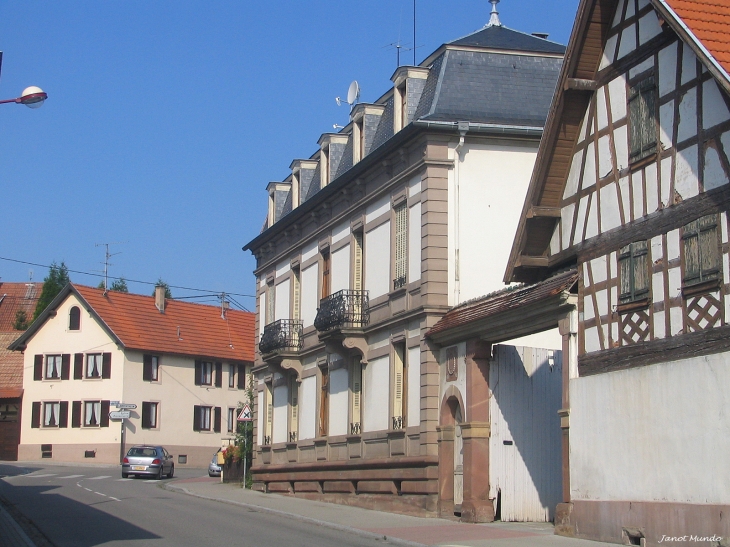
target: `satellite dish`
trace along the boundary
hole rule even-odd
[[[360,94],[360,88],[358,83],[355,79],[350,85],[348,91],[347,100],[348,104],[353,105],[359,100]]]

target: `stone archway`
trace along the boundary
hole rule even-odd
[[[462,490],[455,479],[455,475],[460,474],[458,458],[456,451],[458,445],[461,454],[460,442],[457,442],[457,430],[466,418],[465,409],[461,392],[454,386],[449,386],[443,396],[440,408],[440,424],[437,428],[438,434],[439,468],[439,498],[438,503],[439,515],[443,517],[454,517],[455,503],[462,501],[455,498]]]

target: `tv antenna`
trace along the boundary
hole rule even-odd
[[[386,45],[381,49],[390,48],[394,48],[397,53],[396,57],[397,61],[397,68],[401,66],[400,55],[401,57],[401,50],[406,51],[410,51],[416,48],[406,47],[399,41]]]
[[[343,101],[340,96],[335,98],[335,99],[338,106],[341,106],[343,102],[344,102],[352,107],[359,102],[360,94],[360,87],[357,80],[353,80],[350,85],[348,91],[347,96],[347,100]]]
[[[109,262],[110,257],[117,255],[122,253],[121,252],[110,254],[109,249],[110,245],[124,244],[128,242],[112,242],[108,243],[99,243],[95,244],[96,247],[105,246],[105,259],[103,263],[104,265],[104,287],[105,295],[108,290],[109,286],[108,281],[108,268],[110,265],[114,265]]]

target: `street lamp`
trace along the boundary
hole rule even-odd
[[[40,88],[36,86],[29,86],[23,90],[20,97],[13,99],[0,100],[0,104],[11,103],[23,104],[31,108],[39,108],[47,98],[47,94]]]

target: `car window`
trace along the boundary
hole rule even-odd
[[[158,454],[154,448],[136,447],[131,447],[127,454],[128,456],[137,457],[154,457]]]

